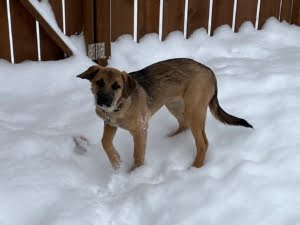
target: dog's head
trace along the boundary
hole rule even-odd
[[[136,81],[129,75],[125,72],[122,72],[116,69],[107,67],[96,66],[92,66],[87,70],[76,77],[89,80],[91,83],[91,89],[95,99],[96,106],[108,112],[114,111],[118,109],[120,102],[124,97],[126,100],[135,89],[137,85]]]

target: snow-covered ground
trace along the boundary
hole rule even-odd
[[[118,130],[115,142],[123,160],[123,167],[118,171],[113,171],[101,146],[102,122],[94,113],[93,98],[89,89],[89,82],[74,77],[92,64],[85,56],[78,56],[59,61],[47,62],[25,62],[14,66],[0,59],[0,225],[192,225],[200,224],[211,225],[295,225],[300,223],[300,197],[299,193],[300,179],[300,60],[300,28],[270,19],[261,31],[255,30],[251,24],[245,23],[238,33],[233,33],[227,26],[219,28],[214,37],[208,37],[203,30],[199,30],[187,41],[180,32],[172,33],[165,42],[160,42],[157,35],[148,35],[137,44],[128,36],[123,37],[113,44],[112,55],[108,65],[130,72],[163,59],[179,57],[190,57],[207,65],[215,71],[218,80],[220,105],[228,112],[246,119],[255,126],[255,130],[238,127],[224,126],[208,115],[207,124],[207,135],[210,142],[205,164],[201,169],[190,168],[195,154],[194,139],[189,131],[173,138],[165,136],[177,126],[175,119],[164,108],[151,119],[145,166],[131,173],[127,172],[131,165],[133,144],[130,135],[124,130]],[[92,144],[86,153],[82,154],[76,149],[72,136],[82,134],[87,136]],[[79,39],[72,38],[75,44],[82,45]]]

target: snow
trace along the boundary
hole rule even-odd
[[[94,113],[93,99],[88,82],[75,77],[93,63],[83,55],[82,35],[70,38],[73,44],[81,54],[60,61],[38,62],[28,61],[14,65],[0,59],[0,225],[9,225],[163,225],[225,224],[238,225],[282,225],[297,224],[300,219],[299,209],[300,161],[299,101],[300,95],[300,28],[270,18],[261,31],[256,31],[250,23],[244,23],[238,33],[233,33],[228,26],[220,27],[212,38],[203,30],[197,30],[190,39],[185,40],[180,32],[171,33],[163,43],[159,41],[158,35],[152,34],[146,36],[138,44],[132,41],[132,36],[123,36],[113,43],[109,65],[129,72],[163,59],[179,57],[189,57],[206,64],[214,70],[218,78],[220,104],[229,113],[246,119],[254,126],[254,130],[239,127],[225,126],[214,119],[209,112],[206,125],[207,135],[210,143],[204,167],[197,169],[190,167],[195,155],[194,141],[190,131],[168,139],[167,134],[177,128],[176,120],[164,108],[151,119],[150,123],[145,166],[128,174],[132,161],[132,139],[128,132],[119,129],[114,142],[122,158],[122,167],[117,171],[113,170],[100,144],[103,123]],[[86,153],[77,152],[72,136],[86,135],[91,144]]]

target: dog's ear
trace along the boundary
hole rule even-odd
[[[76,76],[82,79],[86,79],[90,81],[92,80],[100,69],[100,66],[93,66],[89,67],[89,69],[78,75]]]
[[[124,83],[123,92],[123,96],[124,98],[128,98],[131,94],[136,88],[137,87],[137,83],[136,80],[129,75],[125,72],[122,72],[123,81]]]

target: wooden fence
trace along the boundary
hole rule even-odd
[[[97,43],[105,43],[105,57],[96,61],[104,66],[110,55],[110,49],[111,41],[115,41],[118,37],[124,34],[131,34],[136,41],[148,33],[158,33],[163,41],[169,33],[177,30],[182,31],[187,39],[197,28],[205,28],[212,36],[214,30],[221,25],[228,24],[236,32],[244,21],[251,21],[256,28],[260,29],[266,20],[272,16],[300,26],[300,0],[49,0],[59,27],[68,36],[84,32],[86,45]],[[64,59],[66,51],[58,40],[34,13],[34,11],[28,9],[29,0],[0,0],[0,57],[12,62],[17,63],[27,60],[39,61]]]

